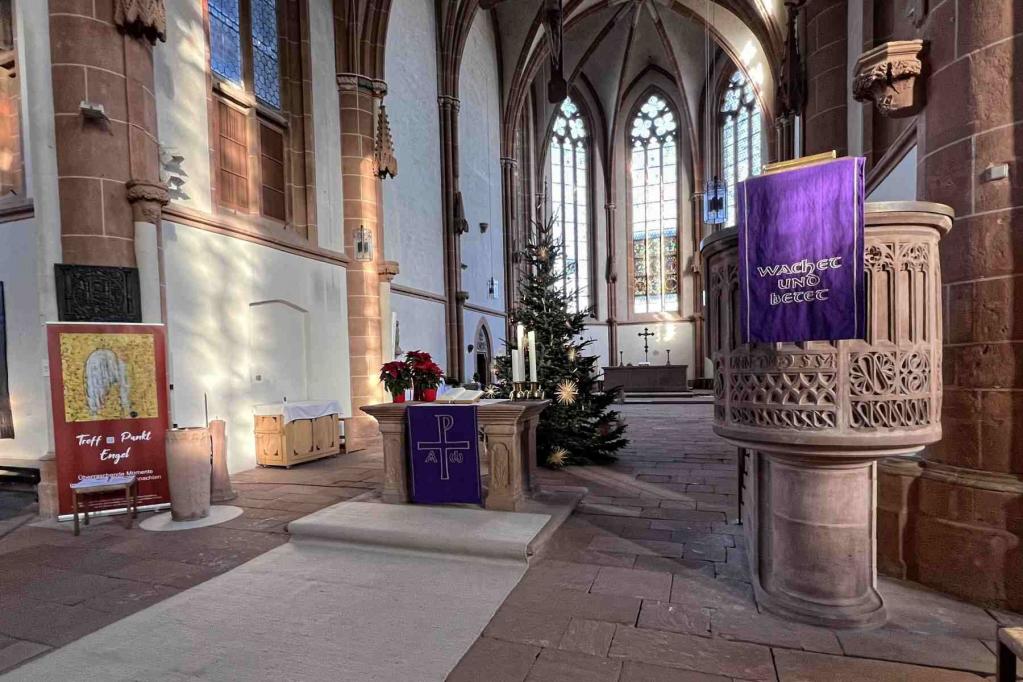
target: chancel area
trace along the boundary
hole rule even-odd
[[[1015,322],[1023,259],[1019,150],[1023,144],[1023,5],[1013,0],[0,0],[0,679],[81,679],[562,681],[747,680],[1016,680],[1023,651],[1023,332]]]

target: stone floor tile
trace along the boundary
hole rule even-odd
[[[703,546],[715,546],[725,548],[734,548],[735,543],[733,536],[718,533],[702,532],[696,532],[689,530],[673,530],[671,541],[684,544],[697,544]],[[659,527],[655,524],[663,523],[665,522],[651,522],[651,527],[655,529]]]
[[[558,615],[547,612],[541,612],[504,605],[497,612],[485,629],[483,635],[490,638],[542,647],[556,647],[562,639],[571,619],[569,615]]]
[[[625,568],[607,567],[601,567],[590,591],[596,594],[608,594],[619,595],[643,599],[666,600],[670,597],[672,581],[672,574],[665,572],[659,572]]]
[[[25,599],[56,603],[71,606],[108,592],[121,585],[123,581],[105,576],[59,570],[48,571],[41,579],[24,584],[0,597],[0,609],[13,600]]]
[[[15,640],[5,646],[0,647],[0,673],[7,671],[37,656],[50,650],[50,646],[34,642],[22,640]]]
[[[660,665],[750,680],[774,680],[775,676],[771,653],[767,647],[683,634],[623,626],[618,626],[608,655],[643,662],[655,662]]]
[[[719,609],[723,608],[756,609],[751,584],[721,579],[712,579],[701,575],[699,576],[677,576],[673,581],[670,601],[674,603]]]
[[[622,661],[607,658],[587,655],[582,653],[552,649],[544,649],[538,657],[526,679],[530,682],[615,682],[619,679]]]
[[[165,586],[131,581],[120,581],[120,585],[114,589],[85,601],[82,605],[87,608],[117,615],[123,617],[159,602],[178,593],[178,589]]]
[[[878,589],[885,600],[889,624],[900,629],[921,634],[932,634],[981,639],[994,639],[997,624],[994,618],[982,608],[952,598],[919,585],[888,578],[879,578]]]
[[[637,555],[634,566],[638,569],[668,572],[683,575],[698,574],[710,578],[715,578],[715,566],[713,562],[667,557],[644,555]]]
[[[81,605],[69,606],[56,603],[24,599],[5,603],[0,610],[0,633],[18,639],[23,639],[41,643],[51,646],[61,646],[117,620],[119,616],[87,608]]]
[[[979,678],[972,673],[883,661],[836,656],[784,649],[773,649],[779,682],[977,682]]]
[[[572,651],[589,655],[602,657],[606,656],[615,632],[615,623],[573,618],[570,623],[558,647],[563,650]]]
[[[525,645],[482,637],[476,641],[449,675],[446,682],[524,682],[540,651],[539,647]]]
[[[549,614],[555,617],[563,616],[619,623],[635,624],[641,602],[639,598],[607,594],[588,593],[571,590],[559,590],[547,588],[538,588],[528,585],[520,584],[512,592],[506,600],[503,607],[508,606],[531,611],[538,614]]]
[[[696,543],[688,543],[685,546],[683,557],[687,559],[720,562],[726,561],[726,548],[719,545]]]
[[[697,607],[687,606],[660,601],[645,600],[642,605],[637,623],[638,628],[644,628],[704,636],[711,636],[711,627],[710,610]]]
[[[629,527],[621,528],[620,536],[629,539],[663,541],[667,542],[672,540],[672,531],[666,530],[659,530],[647,528]]]
[[[596,565],[551,559],[545,559],[534,564],[523,579],[523,583],[564,589],[588,591],[597,575],[600,567]]]
[[[845,655],[972,671],[982,673],[993,673],[995,669],[995,658],[981,640],[928,634],[918,634],[907,632],[889,626],[880,629],[865,631],[840,631],[837,635]]]
[[[112,576],[128,580],[149,582],[181,589],[186,589],[217,575],[221,572],[207,567],[160,559],[147,559],[140,561],[136,561],[112,573]]]
[[[710,674],[664,667],[647,663],[626,660],[623,664],[622,672],[619,682],[731,682],[732,678]]]
[[[714,609],[711,614],[711,626],[714,636],[734,641],[740,641],[779,647],[798,649],[816,652],[842,655],[842,649],[834,632],[830,629],[812,626],[776,617],[770,614],[747,609]]]

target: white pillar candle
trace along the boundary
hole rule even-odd
[[[512,378],[513,382],[520,382],[524,381],[523,351],[518,349],[512,350]]]
[[[524,350],[524,344],[525,328],[523,324],[518,324],[516,331],[516,348],[520,350],[520,351]]]
[[[535,383],[538,381],[537,376],[537,367],[536,348],[535,331],[530,330],[527,335],[529,356],[529,381]]]

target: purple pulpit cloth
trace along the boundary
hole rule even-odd
[[[410,490],[412,502],[429,504],[460,503],[482,504],[477,405],[413,405],[408,408]]]
[[[774,174],[750,178],[738,185],[740,325],[742,342],[795,342],[817,340],[863,339],[866,319],[864,271],[864,158],[850,157]]]

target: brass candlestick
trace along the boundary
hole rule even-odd
[[[529,399],[529,394],[525,387],[525,382],[513,382],[513,388],[511,395],[512,400],[517,401]]]
[[[530,382],[530,386],[529,395],[530,399],[538,400],[542,400],[544,397],[544,393],[539,383],[540,382]]]

